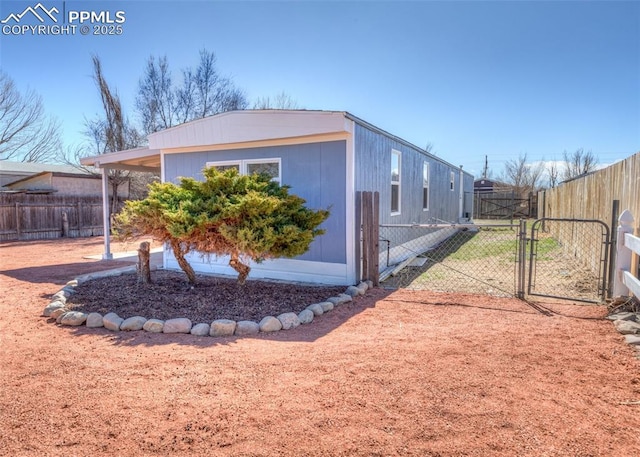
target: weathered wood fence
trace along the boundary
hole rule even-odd
[[[616,258],[612,292],[612,296],[627,296],[631,294],[640,300],[640,280],[638,277],[638,257],[640,254],[640,237],[635,235],[634,220],[633,214],[628,210],[624,210],[619,218],[619,225],[617,231],[617,235]]]
[[[474,202],[473,206],[475,219],[493,219],[508,220],[524,218],[536,218],[538,206],[537,199],[537,195],[530,193],[526,198],[522,198],[513,191],[506,192],[476,192],[474,195]]]
[[[640,215],[640,152],[622,161],[614,164],[606,168],[561,184],[557,187],[540,192],[538,196],[538,217],[559,218],[590,219],[599,220],[610,223],[613,209],[613,201],[618,200],[621,208],[629,209],[635,215]]]
[[[360,252],[361,262],[360,279],[373,281],[374,286],[378,286],[379,282],[379,192],[357,192],[357,220],[361,224],[357,224],[361,231],[361,237]]]
[[[44,239],[51,239],[65,236],[72,237],[80,237],[97,236],[103,234],[102,201],[100,197],[71,197],[44,195],[14,194],[0,195],[0,241]]]

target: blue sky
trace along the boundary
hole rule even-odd
[[[250,100],[284,91],[306,109],[344,110],[421,147],[431,142],[437,155],[480,176],[487,155],[492,172],[499,174],[505,161],[526,153],[530,161],[561,159],[563,151],[590,150],[607,164],[640,151],[640,2],[528,1],[392,1],[205,2],[201,1],[41,1],[44,7],[64,11],[124,11],[126,19],[121,36],[0,34],[0,65],[22,89],[32,88],[42,96],[46,110],[62,121],[67,145],[82,141],[83,122],[100,111],[99,95],[91,78],[91,54],[100,55],[108,82],[118,90],[129,117],[135,120],[134,103],[138,82],[149,55],[166,55],[177,79],[181,68],[197,65],[199,50],[205,48],[216,53],[219,69],[243,89]],[[39,2],[1,1],[0,20]]]

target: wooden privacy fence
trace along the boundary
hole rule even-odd
[[[610,222],[613,209],[613,201],[618,200],[621,208],[629,209],[636,216],[640,214],[640,152],[622,161],[614,164],[606,168],[561,184],[557,187],[540,192],[538,196],[538,217],[557,218],[591,219]]]
[[[12,194],[0,195],[0,241],[44,239],[51,239],[65,236],[72,237],[78,237],[99,236],[103,235],[102,199],[98,197],[71,197],[44,195]]]
[[[619,217],[619,225],[617,231],[617,236],[616,257],[613,289],[612,296],[626,296],[631,294],[640,299],[640,279],[638,279],[638,257],[640,254],[640,237],[634,235],[634,229],[633,225],[634,219],[633,215],[629,210],[625,210]]]
[[[493,219],[508,220],[524,218],[537,218],[537,196],[530,192],[526,199],[516,195],[513,190],[508,192],[476,192],[474,195],[474,202],[473,206],[475,219]]]

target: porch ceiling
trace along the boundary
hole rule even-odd
[[[130,170],[135,171],[154,172],[158,173],[161,169],[161,157],[160,150],[156,149],[150,149],[145,147],[121,151],[89,157],[81,159],[81,164],[87,166],[93,166],[97,168]]]

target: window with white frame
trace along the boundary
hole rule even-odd
[[[401,179],[401,152],[396,150],[392,150],[391,155],[391,214],[394,215],[400,214]]]
[[[423,164],[423,210],[426,211],[429,209],[429,163],[425,161]]]
[[[271,176],[273,181],[281,183],[281,160],[278,158],[270,158],[266,159],[251,159],[236,161],[227,161],[207,162],[206,167],[214,167],[222,171],[232,168],[235,168],[241,174],[265,173]]]
[[[455,187],[455,172],[451,171],[453,172],[450,172],[450,191],[454,191]]]

